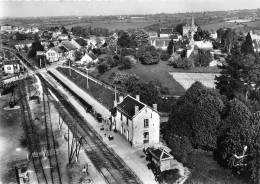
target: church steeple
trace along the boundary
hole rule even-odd
[[[194,15],[192,15],[192,20],[191,27],[195,27],[194,20]]]
[[[192,21],[190,29],[191,35],[190,45],[194,45],[194,38],[193,37],[196,30],[196,27],[194,23],[194,15],[192,15]]]

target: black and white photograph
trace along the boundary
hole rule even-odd
[[[260,184],[260,0],[0,0],[0,184]]]

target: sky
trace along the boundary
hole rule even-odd
[[[186,12],[212,11],[225,10],[248,9],[253,9],[260,8],[260,0],[0,0],[0,17],[4,17],[8,16],[12,17],[47,16],[55,16],[74,15],[78,16],[91,15],[116,15],[139,14],[171,13]]]

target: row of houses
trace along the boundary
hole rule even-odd
[[[3,32],[11,33],[15,33],[17,32],[27,34],[32,33],[34,34],[39,32],[40,30],[37,28],[32,27],[30,28],[19,27],[15,27],[7,25],[3,25],[0,30]]]

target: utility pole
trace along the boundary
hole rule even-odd
[[[41,67],[41,56],[40,58],[40,69]]]
[[[69,73],[71,77],[71,62],[69,58],[68,62],[69,60]]]
[[[89,88],[89,82],[88,79],[89,81],[88,71],[88,67],[87,69],[87,88]]]

